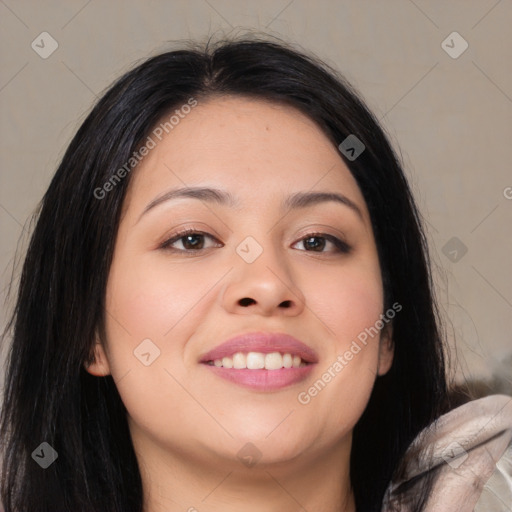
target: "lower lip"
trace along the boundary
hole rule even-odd
[[[259,391],[272,391],[279,390],[302,381],[306,379],[312,371],[315,364],[311,364],[298,368],[282,368],[278,370],[270,370],[260,369],[256,370],[246,369],[237,369],[218,367],[211,365],[205,364],[203,365],[220,377],[234,383],[247,388]]]

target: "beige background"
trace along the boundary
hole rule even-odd
[[[505,0],[460,1],[356,0],[345,1],[269,0],[255,2],[228,0],[126,1],[76,0],[70,1],[0,0],[1,58],[0,94],[1,116],[0,260],[2,297],[6,294],[18,242],[29,230],[27,220],[41,198],[70,139],[94,100],[114,79],[140,59],[170,48],[169,41],[185,38],[205,40],[209,35],[255,29],[295,42],[339,69],[361,92],[400,150],[422,213],[427,220],[439,298],[450,343],[457,348],[457,375],[485,379],[497,374],[512,384],[512,170],[512,38],[512,2]],[[58,49],[44,60],[30,46],[45,30],[58,42]],[[454,30],[470,45],[458,58],[450,57],[441,44]],[[446,44],[460,50],[462,41],[449,37]],[[1,325],[5,323],[12,301],[2,308]],[[457,236],[458,254],[446,242]],[[461,257],[461,243],[468,251]]]

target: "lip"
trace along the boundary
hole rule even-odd
[[[237,385],[256,391],[264,391],[262,392],[276,391],[305,380],[310,374],[315,366],[314,364],[309,364],[303,367],[297,368],[282,368],[278,370],[270,370],[260,369],[256,370],[246,369],[236,369],[211,366],[205,364],[204,367],[218,376]]]
[[[316,352],[309,346],[289,335],[280,333],[271,333],[257,332],[240,335],[230,339],[201,356],[199,361],[204,367],[218,376],[235,384],[257,391],[273,391],[281,389],[304,380],[309,376],[318,360]],[[218,367],[206,364],[210,361],[232,356],[237,352],[258,352],[266,354],[274,352],[287,353],[300,356],[307,364],[298,368],[282,368],[278,370],[252,369],[239,369]]]
[[[308,363],[318,363],[318,357],[314,349],[290,335],[281,333],[275,333],[255,332],[239,335],[228,340],[211,350],[201,356],[199,362],[204,363],[225,357],[232,357],[235,353],[240,352],[246,353],[251,352],[258,352],[266,354],[274,352],[287,353],[300,356],[302,360]]]

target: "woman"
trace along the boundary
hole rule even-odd
[[[171,52],[153,57],[121,77],[102,97],[75,135],[44,197],[23,270],[12,328],[13,338],[5,389],[2,434],[5,438],[2,498],[6,511],[36,511],[321,510],[326,511],[423,510],[436,480],[435,457],[422,456],[428,470],[408,476],[419,449],[418,434],[448,409],[443,350],[433,294],[426,243],[418,213],[399,162],[378,123],[348,84],[329,67],[282,44],[254,38]]]

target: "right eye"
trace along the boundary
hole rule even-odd
[[[217,241],[217,239],[208,233],[192,229],[188,229],[173,235],[160,246],[159,248],[174,252],[184,252],[189,253],[196,252],[200,252],[212,247],[204,247],[206,238]],[[177,243],[181,244],[182,248],[176,247],[172,247]]]

